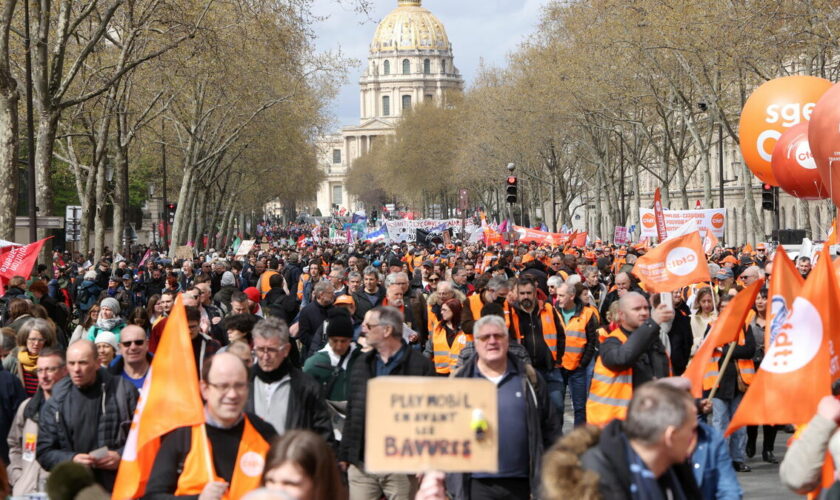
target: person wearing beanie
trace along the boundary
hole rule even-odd
[[[120,339],[119,335],[126,323],[119,315],[121,309],[118,301],[114,298],[110,297],[106,297],[100,301],[100,312],[96,322],[88,331],[86,338],[92,342],[96,341],[97,335],[101,332],[105,331],[113,333],[116,337],[116,342],[119,343]]]
[[[115,299],[118,303],[119,310],[115,310],[116,314],[128,314],[131,309],[131,297],[129,293],[122,285],[121,279],[117,275],[112,275],[108,281],[108,287],[100,292],[99,300],[110,298]]]
[[[249,309],[250,313],[258,317],[263,318],[264,314],[260,305],[262,298],[260,291],[255,287],[248,287],[243,292],[248,298]]]
[[[118,348],[117,336],[113,333],[108,331],[100,331],[95,338],[95,343],[97,351],[97,358],[101,366],[107,368],[116,356]]]
[[[354,325],[348,309],[336,307],[329,310],[324,324],[324,328],[327,338],[327,344],[322,349],[306,360],[303,370],[317,380],[322,386],[324,399],[335,402],[346,402],[347,396],[348,374],[354,362],[361,352],[359,346],[353,342]]]
[[[214,303],[221,309],[224,314],[228,314],[230,311],[230,304],[232,293],[239,291],[238,287],[236,285],[236,281],[234,273],[230,271],[225,271],[222,275],[220,283],[222,287],[214,294],[213,299]]]

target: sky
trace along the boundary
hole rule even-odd
[[[455,65],[459,69],[467,87],[471,85],[481,61],[490,66],[504,66],[507,54],[513,52],[536,28],[542,8],[550,0],[423,0],[422,5],[438,17],[444,25],[453,48]],[[315,25],[316,46],[319,51],[335,51],[340,49],[345,56],[359,60],[362,64],[349,70],[349,80],[340,90],[330,109],[334,120],[332,128],[336,130],[344,125],[357,125],[359,121],[359,87],[358,82],[367,59],[370,41],[380,20],[397,6],[397,0],[372,0],[373,12],[368,16],[354,12],[352,8],[352,0],[314,0],[313,13],[325,19]]]

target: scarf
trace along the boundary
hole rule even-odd
[[[104,318],[100,315],[96,322],[96,326],[103,330],[108,331],[113,331],[113,328],[121,323],[122,319],[118,317],[108,319]]]
[[[289,360],[284,360],[278,368],[270,372],[263,371],[257,362],[253,367],[255,376],[260,379],[263,383],[270,384],[280,381],[289,373]]]
[[[30,354],[26,349],[22,349],[18,351],[18,360],[21,367],[27,372],[33,372],[36,370],[36,366],[38,355],[34,355]]]

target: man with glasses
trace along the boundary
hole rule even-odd
[[[349,383],[347,418],[338,455],[339,465],[348,472],[350,500],[377,500],[384,495],[391,500],[408,500],[411,487],[409,476],[402,474],[372,474],[364,471],[365,411],[367,382],[371,379],[380,376],[435,376],[434,363],[418,351],[410,348],[403,338],[403,315],[395,307],[381,306],[366,312],[361,331],[372,350],[362,353],[351,368]]]
[[[225,352],[208,359],[201,372],[200,391],[205,403],[206,433],[212,452],[213,475],[222,481],[209,481],[204,469],[207,458],[204,449],[192,446],[192,427],[182,427],[174,430],[163,438],[146,487],[146,497],[159,498],[183,497],[217,500],[224,498],[239,498],[259,486],[262,468],[271,440],[278,434],[270,425],[258,416],[244,410],[249,398],[248,372],[242,360],[233,354]]]
[[[185,299],[185,311],[192,343],[194,358],[196,365],[197,371],[200,372],[205,361],[221,349],[221,344],[207,334],[201,331],[201,314],[198,308],[193,305],[188,305]]]
[[[78,340],[69,346],[66,356],[69,375],[55,384],[51,397],[40,412],[40,430],[36,447],[36,458],[44,469],[50,471],[60,463],[71,461],[91,468],[96,481],[108,491],[112,489],[139,394],[134,386],[120,377],[114,376],[98,364],[95,344],[88,340]]]
[[[319,434],[330,443],[335,443],[330,416],[325,403],[321,397],[321,386],[315,379],[294,366],[288,358],[291,349],[289,333],[289,329],[285,322],[277,318],[266,318],[258,322],[252,330],[253,344],[253,351],[257,361],[251,372],[247,409],[267,421],[281,434],[293,429],[307,429]]]
[[[741,273],[740,278],[743,283],[745,287],[750,285],[756,281],[761,277],[763,277],[763,272],[757,265],[753,265],[748,267]]]
[[[48,474],[35,459],[39,425],[39,413],[45,402],[51,398],[52,390],[56,383],[67,375],[64,351],[57,347],[46,347],[41,352],[37,360],[36,369],[39,385],[36,395],[24,401],[18,409],[8,435],[9,455],[10,460],[8,470],[9,482],[13,487],[12,496],[20,496],[38,492],[41,484]]]
[[[120,337],[120,354],[108,368],[111,374],[122,377],[133,384],[138,390],[142,389],[152,358],[148,346],[144,329],[136,325],[127,325],[122,331]]]
[[[494,473],[454,474],[447,478],[449,489],[456,498],[509,499],[529,500],[532,492],[537,492],[539,484],[540,459],[544,450],[548,449],[560,435],[562,417],[551,403],[545,382],[539,374],[529,369],[515,356],[509,354],[510,339],[504,318],[494,315],[488,315],[477,320],[473,328],[475,352],[453,376],[465,378],[483,378],[493,383],[497,389],[497,399],[499,442],[504,444],[498,450],[498,471]]]

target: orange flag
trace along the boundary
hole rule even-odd
[[[667,240],[637,259],[633,271],[644,283],[646,290],[655,293],[672,291],[694,283],[711,280],[705,255],[703,250],[698,232],[693,231],[688,234]]]
[[[754,251],[753,250],[752,246],[748,243],[747,243],[743,246],[742,250],[742,254],[750,254]]]
[[[747,315],[751,310],[759,290],[764,285],[764,280],[760,279],[738,293],[715,321],[711,330],[686,368],[683,376],[691,380],[693,395],[698,398],[702,396],[703,386],[703,379],[707,366],[711,359],[715,349],[726,344],[737,341],[744,327],[744,323]]]
[[[204,409],[199,390],[198,375],[195,364],[192,344],[182,300],[180,294],[173,307],[143,386],[119,467],[112,498],[119,500],[142,497],[160,444],[160,437],[177,428],[187,426],[204,426]],[[208,482],[214,473],[208,470]]]
[[[812,418],[822,397],[831,394],[832,381],[837,378],[839,366],[835,347],[837,340],[836,326],[840,318],[840,290],[832,268],[830,255],[824,251],[803,287],[800,295],[795,298],[790,311],[774,340],[732,420],[726,432],[727,436],[744,425],[767,424],[805,424]]]
[[[838,244],[836,219],[834,219],[831,225],[831,229],[825,242],[825,246],[829,246]]]
[[[767,352],[776,336],[779,332],[787,317],[794,300],[800,293],[804,280],[801,275],[796,269],[795,265],[785,252],[784,248],[780,244],[775,254],[772,266],[772,274],[769,282],[768,299],[768,312],[765,330],[765,352]]]
[[[706,234],[703,240],[703,245],[705,253],[709,255],[713,252],[714,248],[720,244],[718,239],[711,230],[707,228],[706,230]]]

